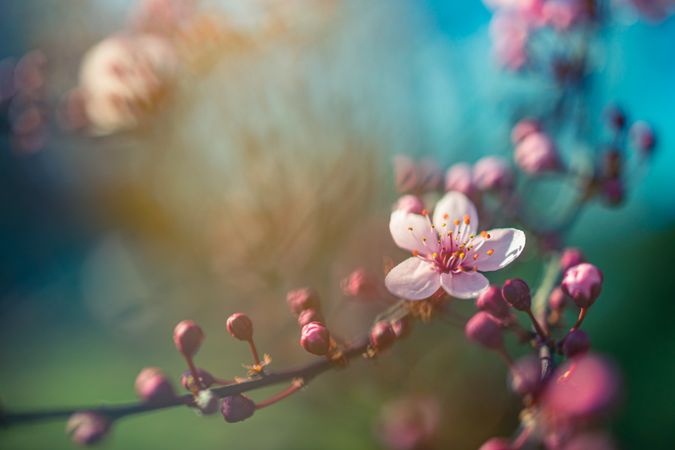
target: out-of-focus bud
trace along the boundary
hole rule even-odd
[[[360,268],[350,273],[349,276],[342,280],[340,284],[343,292],[346,296],[355,297],[360,297],[364,299],[373,299],[377,297],[378,292],[376,280],[364,268]]]
[[[581,263],[567,270],[561,283],[561,287],[566,294],[572,298],[578,307],[589,307],[599,296],[602,288],[603,278],[602,272],[594,265],[587,263]]]
[[[306,325],[311,322],[318,322],[323,323],[324,319],[321,313],[317,310],[313,308],[309,308],[311,309],[306,309],[302,311],[298,317],[298,323],[302,328]]]
[[[520,358],[516,361],[510,371],[510,385],[513,391],[522,396],[529,394],[533,394],[538,390],[541,385],[541,363],[537,357],[531,355]]]
[[[375,323],[371,329],[369,337],[371,347],[378,351],[382,351],[392,346],[396,339],[396,334],[389,322],[381,321]]]
[[[553,289],[549,297],[549,305],[552,310],[560,310],[564,308],[568,302],[569,298],[560,287],[555,287],[557,288]]]
[[[609,126],[614,129],[618,131],[623,130],[626,126],[627,120],[626,115],[622,108],[617,105],[609,105],[605,110],[605,117]]]
[[[131,35],[109,37],[90,49],[84,57],[80,71],[80,88],[83,93],[85,111],[94,133],[102,135],[134,128],[156,110],[167,93],[176,71],[178,61],[174,48],[168,40],[153,34],[137,34]]]
[[[443,172],[437,163],[437,162],[431,159],[424,159],[418,165],[419,184],[418,189],[423,192],[434,191],[440,189],[443,178]]]
[[[633,124],[630,130],[630,136],[633,143],[637,149],[647,156],[651,154],[656,146],[656,136],[651,126],[647,122],[639,121]]]
[[[533,119],[521,119],[513,128],[511,134],[511,139],[513,144],[516,145],[522,141],[526,137],[541,130],[539,122]]]
[[[211,390],[207,389],[202,389],[196,396],[194,400],[195,401],[195,405],[199,412],[203,415],[211,415],[217,412],[219,408],[219,399]]]
[[[516,146],[514,156],[517,165],[526,173],[532,175],[536,175],[544,173],[557,171],[561,168],[561,164],[557,149],[554,143],[549,136],[542,132],[534,132],[523,138],[521,142]]]
[[[84,446],[91,445],[98,443],[108,434],[112,423],[104,416],[93,412],[79,412],[72,415],[69,419],[66,426],[66,432],[76,444]]]
[[[301,288],[287,292],[287,302],[290,309],[295,315],[299,315],[303,310],[312,308],[319,309],[320,305],[318,294],[310,288]]]
[[[601,432],[586,432],[573,436],[562,448],[562,450],[616,450],[617,447],[612,438],[607,433]]]
[[[34,97],[38,95],[38,91],[45,85],[46,79],[47,58],[43,51],[39,50],[32,50],[24,55],[17,63],[14,70],[14,87],[23,94]]]
[[[420,182],[416,163],[409,157],[402,155],[396,155],[393,160],[394,170],[395,184],[397,192],[405,193],[415,191]]]
[[[204,334],[201,328],[192,320],[185,320],[178,323],[174,329],[173,337],[175,345],[179,352],[186,356],[191,357],[195,355],[199,349],[204,338]]]
[[[413,325],[413,321],[409,316],[405,316],[405,317],[391,322],[391,326],[397,338],[399,339],[407,337],[410,333],[412,329]]]
[[[477,313],[469,320],[465,326],[465,334],[468,339],[479,344],[491,349],[500,349],[503,345],[503,335],[501,327],[497,319],[488,313],[482,311]]]
[[[603,181],[601,192],[605,203],[611,206],[617,206],[622,204],[625,198],[625,188],[624,184],[621,179],[610,179]]]
[[[236,313],[229,316],[226,322],[226,326],[229,333],[235,338],[241,341],[251,341],[253,337],[253,324],[250,318],[246,314],[240,313]]]
[[[474,164],[473,171],[473,178],[475,186],[481,190],[508,190],[512,188],[514,179],[512,169],[504,159],[490,156],[482,158]]]
[[[541,14],[544,22],[559,31],[564,31],[569,29],[578,23],[582,16],[582,2],[566,0],[549,0],[543,4]]]
[[[604,155],[604,173],[605,177],[610,179],[614,179],[618,178],[621,174],[622,170],[622,165],[623,159],[620,151],[612,148],[607,151]]]
[[[489,313],[500,320],[508,319],[511,315],[509,306],[505,301],[502,295],[501,289],[497,286],[491,285],[488,289],[482,292],[476,300],[476,305],[478,309]]]
[[[516,71],[524,67],[529,58],[527,44],[529,36],[528,25],[527,21],[519,14],[495,13],[490,23],[490,33],[493,44],[493,50],[499,64],[501,64],[504,68]]]
[[[590,348],[590,340],[587,334],[582,330],[574,330],[566,336],[562,344],[562,349],[565,356],[569,358],[580,355],[587,352]]]
[[[200,368],[201,369],[197,369],[199,378],[201,383],[201,387],[197,385],[193,376],[190,370],[185,371],[181,376],[181,385],[187,390],[191,392],[198,389],[211,387],[215,380],[212,374],[205,370]]]
[[[424,209],[424,204],[420,198],[414,195],[404,195],[399,199],[395,205],[394,209],[416,214],[421,214]]]
[[[319,322],[311,322],[303,326],[301,333],[300,345],[307,351],[310,353],[320,356],[326,355],[330,349],[330,335],[325,325]]]
[[[445,191],[457,191],[462,193],[468,197],[473,197],[476,193],[476,189],[473,182],[473,175],[471,166],[466,163],[458,163],[451,166],[448,170],[445,177]]]
[[[136,378],[135,385],[135,390],[139,398],[147,402],[160,404],[169,402],[177,397],[175,391],[171,383],[162,371],[158,368],[151,367],[143,369]]]
[[[439,401],[432,396],[413,395],[385,404],[382,409],[376,432],[382,443],[388,448],[394,450],[413,450],[425,448],[429,448],[437,432],[440,422],[441,410]]]
[[[520,311],[528,311],[531,306],[531,298],[530,289],[527,283],[521,279],[508,279],[504,284],[502,288],[502,295],[505,301],[511,305],[514,308]]]
[[[249,397],[241,394],[237,395],[224,397],[222,402],[221,411],[225,421],[229,423],[236,423],[247,419],[253,415],[256,409],[255,404]]]
[[[620,383],[618,375],[612,365],[597,355],[590,354],[570,359],[556,370],[542,395],[541,405],[544,412],[550,420],[556,423],[562,422],[590,420],[606,414],[617,401],[620,389]]]
[[[562,273],[566,272],[570,268],[579,264],[586,261],[585,256],[581,250],[577,248],[566,248],[563,252],[560,258],[560,268]]]
[[[478,450],[512,450],[511,444],[508,439],[495,437],[490,439],[483,444]]]

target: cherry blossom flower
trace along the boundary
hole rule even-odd
[[[478,232],[478,218],[475,206],[465,195],[451,190],[438,203],[431,220],[428,214],[418,215],[399,210],[393,212],[390,221],[390,229],[394,242],[401,248],[412,252],[412,256],[393,268],[386,277],[385,283],[389,291],[399,297],[409,300],[420,300],[430,297],[441,287],[451,296],[459,298],[474,298],[490,286],[488,280],[481,272],[495,271],[505,267],[519,256],[525,246],[525,235],[521,230],[507,228]]]

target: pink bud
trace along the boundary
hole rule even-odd
[[[510,310],[509,306],[505,301],[502,295],[501,290],[498,286],[491,285],[488,289],[482,292],[476,300],[476,306],[481,310],[489,313],[495,317],[502,320],[510,318]]]
[[[563,273],[570,268],[579,264],[586,261],[586,259],[582,251],[576,248],[566,248],[563,252],[560,259],[561,272]]]
[[[322,323],[316,322],[311,322],[303,326],[301,333],[300,345],[307,351],[313,354],[320,356],[326,355],[329,352],[331,344],[330,339],[330,335],[326,327]]]
[[[556,147],[552,140],[544,133],[540,132],[535,132],[525,137],[516,147],[514,155],[516,163],[525,173],[532,175],[537,175],[542,173],[558,171],[561,167],[561,164]]]
[[[397,191],[402,193],[414,191],[418,187],[420,182],[419,178],[417,165],[415,163],[411,158],[402,155],[398,155],[393,158],[395,183]]]
[[[531,306],[531,296],[528,284],[523,279],[509,279],[504,284],[502,288],[502,296],[512,307],[520,311],[528,311]]]
[[[92,412],[79,412],[72,415],[69,419],[66,426],[66,432],[76,444],[84,446],[92,445],[101,441],[108,433],[112,424],[105,416]]]
[[[651,154],[656,146],[656,136],[651,126],[645,122],[639,121],[632,125],[630,132],[631,139],[636,148],[645,155]]]
[[[562,422],[592,419],[604,414],[614,405],[618,397],[620,384],[618,376],[612,365],[598,356],[589,354],[570,359],[555,371],[542,396],[542,408],[546,415],[554,422]]]
[[[605,180],[602,184],[601,189],[602,196],[605,202],[610,206],[617,206],[622,204],[625,198],[626,193],[624,184],[620,179],[617,178],[613,179],[609,179]]]
[[[562,448],[562,450],[616,450],[617,447],[612,438],[604,432],[599,432],[585,432],[572,437]]]
[[[369,273],[364,268],[360,268],[350,273],[348,277],[342,280],[340,284],[343,292],[346,296],[357,297],[361,297],[365,299],[372,299],[377,297],[378,290],[377,287],[377,283]]]
[[[516,124],[512,130],[511,135],[512,144],[516,145],[520,142],[526,137],[532,134],[541,130],[539,122],[533,119],[522,119]]]
[[[587,263],[581,263],[567,270],[562,281],[561,286],[564,292],[574,300],[578,307],[589,307],[597,298],[600,294],[602,288],[603,278],[602,272],[594,265]]]
[[[618,105],[609,105],[605,110],[605,117],[608,123],[613,129],[618,130],[624,130],[627,121],[625,113]]]
[[[233,337],[241,341],[251,341],[253,337],[253,325],[251,319],[246,314],[240,313],[236,313],[229,316],[226,323],[227,330]]]
[[[580,355],[587,352],[590,348],[590,341],[587,334],[582,330],[574,330],[566,336],[562,344],[563,353],[569,358]]]
[[[560,287],[556,287],[551,293],[549,297],[549,305],[551,309],[555,310],[559,310],[563,309],[569,300],[569,298]]]
[[[406,316],[402,318],[391,322],[392,329],[393,329],[396,336],[399,339],[407,337],[410,333],[412,329],[413,325],[413,321],[410,316]]]
[[[420,214],[425,209],[424,204],[420,198],[414,195],[405,195],[400,197],[396,204],[394,208],[396,210],[402,210],[409,213]]]
[[[512,170],[506,161],[500,158],[491,156],[485,157],[476,162],[473,168],[473,177],[474,183],[479,190],[509,190],[513,185],[514,178]]]
[[[539,388],[541,384],[541,364],[539,359],[535,356],[530,355],[521,358],[516,361],[510,372],[510,384],[513,391],[522,396],[529,394],[534,394]]]
[[[226,422],[231,423],[239,422],[247,419],[253,415],[256,409],[255,404],[250,398],[241,394],[229,396],[223,398],[221,409],[221,412]]]
[[[375,323],[371,329],[369,338],[370,338],[370,346],[379,351],[382,351],[392,346],[396,339],[396,334],[389,322],[380,321]]]
[[[445,177],[445,191],[457,191],[462,193],[468,197],[471,197],[475,195],[476,191],[473,181],[472,167],[466,163],[458,163],[451,166],[448,170]]]
[[[491,438],[482,445],[478,450],[512,450],[511,444],[508,439],[502,438]]]
[[[320,307],[318,294],[310,288],[301,288],[287,292],[287,302],[291,310],[295,315],[299,315],[303,310],[311,308],[317,309]]]
[[[378,436],[386,448],[394,450],[418,450],[430,448],[440,424],[441,406],[439,402],[434,396],[410,395],[385,404],[381,410],[377,431]]]
[[[498,321],[492,316],[485,312],[478,312],[468,321],[465,327],[465,334],[468,339],[479,344],[491,349],[498,349],[503,347],[503,337],[502,330]]]
[[[201,387],[195,383],[195,380],[190,370],[183,372],[181,379],[181,384],[186,390],[191,391],[202,389],[200,387],[207,388],[214,384],[215,379],[212,374],[202,368],[197,369],[199,378],[201,383]]]
[[[190,320],[184,320],[177,324],[174,330],[173,338],[175,345],[179,352],[188,357],[191,357],[195,355],[199,349],[204,338],[204,334],[201,328],[194,322]]]
[[[317,322],[324,323],[324,319],[321,313],[315,309],[311,308],[310,309],[306,309],[302,311],[298,317],[298,324],[302,327],[311,322]]]
[[[443,174],[442,170],[434,160],[430,159],[421,160],[418,166],[419,185],[418,188],[423,192],[435,191],[440,189],[443,178]]]
[[[137,377],[135,383],[135,390],[139,398],[149,403],[154,403],[158,404],[167,403],[175,399],[176,395],[173,387],[163,372],[158,368],[150,367],[142,370]]]

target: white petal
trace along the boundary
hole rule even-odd
[[[482,292],[489,287],[489,281],[485,276],[477,272],[463,272],[459,273],[442,273],[440,279],[443,288],[447,293],[456,298],[467,299],[477,297]]]
[[[421,300],[429,297],[435,293],[440,287],[440,278],[439,274],[431,264],[419,258],[412,257],[405,260],[390,271],[385,278],[385,284],[388,290],[396,296],[409,300]]]
[[[441,229],[444,223],[449,225],[455,220],[463,221],[466,215],[470,221],[468,234],[475,234],[478,227],[478,217],[476,208],[472,202],[462,193],[455,191],[450,191],[443,196],[439,201],[436,206],[433,217],[433,222],[437,229]]]
[[[416,251],[423,255],[430,254],[438,250],[438,238],[436,233],[431,227],[428,218],[421,215],[409,213],[401,210],[397,210],[392,213],[389,226],[392,237],[395,243],[401,248],[412,252]]]
[[[520,230],[509,228],[511,229],[494,229],[487,232],[490,238],[477,237],[474,241],[476,248],[467,258],[467,260],[472,260],[474,254],[478,255],[474,263],[479,271],[495,271],[503,268],[515,260],[522,252],[526,242],[526,238],[524,232]]]

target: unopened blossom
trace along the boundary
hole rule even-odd
[[[468,197],[472,197],[476,192],[476,188],[473,182],[473,178],[472,169],[470,165],[466,163],[458,163],[451,166],[448,170],[445,177],[445,191],[457,191],[462,193]]]
[[[651,126],[647,123],[642,121],[638,121],[631,126],[630,133],[631,140],[637,149],[645,155],[651,154],[656,145],[656,136]]]
[[[557,149],[554,143],[548,135],[542,132],[534,132],[523,138],[521,142],[516,145],[514,156],[515,160],[518,166],[526,173],[532,175],[560,170],[561,164]]]
[[[672,0],[629,0],[632,4],[643,17],[649,21],[654,22],[659,22],[663,20],[675,11],[675,7],[673,4]]]
[[[510,386],[513,391],[520,395],[534,394],[540,387],[542,383],[541,378],[541,363],[538,357],[533,355],[530,355],[519,358],[510,370]]]
[[[562,274],[568,269],[581,263],[586,261],[585,256],[581,250],[577,248],[569,247],[564,250],[560,258],[560,267]]]
[[[476,303],[477,308],[490,314],[496,318],[503,320],[510,318],[511,314],[509,304],[507,304],[503,297],[500,286],[492,285],[478,296]]]
[[[500,438],[496,437],[490,439],[481,445],[480,450],[512,450],[513,448],[511,445],[509,440],[505,438]]]
[[[543,411],[550,421],[557,423],[568,422],[575,422],[589,420],[605,414],[616,402],[619,394],[620,382],[616,371],[611,364],[597,355],[588,354],[570,359],[555,371],[542,396],[541,402]]]
[[[544,23],[560,31],[566,31],[578,23],[583,17],[584,10],[581,0],[548,0],[543,4],[541,12]]]
[[[525,246],[525,234],[518,229],[504,228],[478,232],[478,217],[475,206],[466,196],[458,192],[447,192],[437,204],[432,218],[427,215],[410,214],[400,211],[393,211],[390,221],[390,229],[394,242],[401,248],[411,252],[412,256],[393,268],[385,277],[385,285],[392,294],[407,300],[420,300],[430,297],[441,287],[454,298],[472,298],[477,296],[489,286],[488,280],[481,272],[495,271],[504,268],[519,256]]]
[[[396,155],[393,160],[395,184],[397,191],[403,193],[415,191],[419,183],[419,177],[417,165],[411,158],[403,155]]]
[[[501,158],[492,156],[488,156],[479,160],[474,164],[473,171],[473,177],[474,183],[479,190],[509,190],[513,186],[514,178],[513,172],[507,161]]]
[[[577,306],[582,307],[589,307],[597,298],[600,294],[602,288],[603,278],[602,272],[594,265],[587,263],[581,263],[567,270],[561,283],[561,287],[566,294],[573,299]]]
[[[150,34],[109,37],[90,49],[84,57],[80,70],[80,87],[86,115],[94,133],[102,135],[135,128],[150,114],[155,111],[168,91],[169,85],[175,74],[177,59],[174,48],[166,39]]]
[[[175,398],[176,394],[172,385],[164,373],[158,368],[150,367],[142,370],[137,377],[135,383],[135,390],[138,396],[143,400],[150,403],[160,404],[169,402]]]
[[[503,334],[501,326],[498,320],[487,312],[481,311],[472,316],[465,326],[465,336],[470,340],[489,349],[499,349],[503,347]]]
[[[494,15],[490,25],[490,33],[493,43],[493,50],[498,63],[506,69],[514,70],[518,70],[524,67],[528,61],[528,57],[527,44],[529,36],[529,31],[527,23],[521,15],[509,13],[498,13]]]
[[[341,281],[340,285],[344,294],[351,297],[360,297],[364,299],[373,299],[377,297],[378,291],[377,281],[369,272],[362,268],[359,268],[350,273],[346,278]]]
[[[414,450],[428,447],[437,433],[441,414],[439,401],[434,396],[411,395],[386,404],[382,409],[377,429],[377,435],[386,447],[393,450]]]
[[[73,414],[69,419],[66,425],[66,432],[76,444],[85,446],[95,444],[101,441],[110,431],[111,423],[109,419],[100,414],[86,411]]]
[[[516,145],[526,137],[533,133],[537,132],[541,130],[541,125],[537,120],[531,119],[523,119],[516,123],[511,132],[511,139],[513,144]]]
[[[624,199],[625,199],[626,191],[624,183],[621,179],[616,178],[614,179],[610,179],[603,181],[601,188],[602,197],[606,204],[610,206],[617,206],[623,203]]]
[[[424,209],[424,204],[420,198],[414,195],[405,195],[400,197],[393,209],[402,210],[409,213],[413,213],[420,214]]]
[[[574,436],[566,442],[562,448],[562,450],[616,450],[617,448],[616,444],[612,438],[605,432],[595,431],[597,432],[583,432]]]

